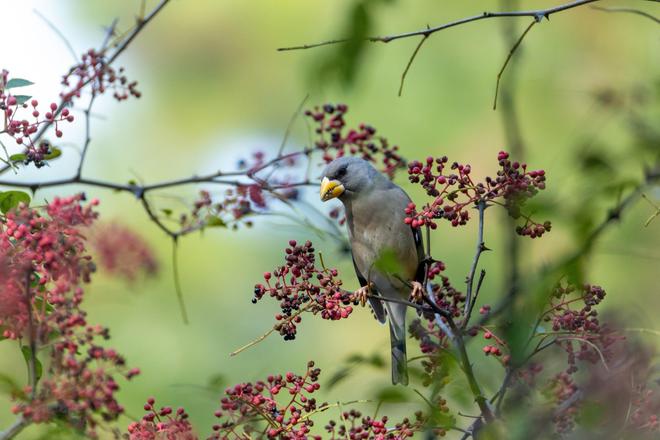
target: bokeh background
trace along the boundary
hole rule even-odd
[[[498,150],[510,148],[501,110],[491,110],[496,76],[510,48],[503,35],[508,22],[518,36],[530,20],[526,18],[486,20],[443,31],[428,39],[409,71],[402,97],[397,96],[401,74],[418,39],[351,48],[338,46],[279,53],[275,48],[348,35],[385,34],[414,30],[501,7],[501,3],[486,1],[302,1],[176,0],[144,31],[119,60],[129,78],[138,80],[143,98],[117,103],[109,96],[99,99],[85,174],[104,180],[152,182],[234,167],[257,149],[274,155],[294,110],[307,94],[309,105],[340,101],[349,105],[348,123],[370,122],[410,159],[442,154],[471,165],[476,175],[493,175]],[[170,241],[151,223],[135,198],[93,188],[66,187],[37,192],[36,200],[83,190],[101,200],[102,219],[130,224],[152,245],[162,268],[158,276],[129,283],[98,273],[88,288],[87,306],[91,320],[111,327],[112,343],[143,375],[130,383],[123,383],[120,398],[129,416],[140,417],[145,398],[154,395],[159,403],[186,407],[201,436],[209,432],[218,398],[225,384],[257,380],[272,372],[303,371],[308,360],[315,360],[327,379],[341,370],[350,354],[384,356],[385,368],[359,367],[334,388],[322,392],[319,401],[375,399],[388,393],[396,397],[381,410],[396,417],[424,404],[411,390],[389,390],[388,332],[364,308],[340,323],[305,318],[295,342],[285,342],[276,334],[234,358],[228,353],[271,328],[276,305],[251,303],[253,284],[280,263],[288,239],[312,239],[328,263],[342,270],[347,288],[357,287],[350,262],[336,241],[278,216],[255,218],[255,228],[238,230],[213,229],[186,237],[180,244],[181,279],[191,321],[186,327],[181,321],[173,286]],[[657,132],[645,135],[633,120],[658,130],[660,83],[660,38],[657,23],[633,14],[608,13],[585,7],[552,16],[532,29],[501,84],[514,94],[527,163],[547,171],[549,185],[535,211],[553,222],[553,231],[540,241],[522,240],[524,272],[535,270],[574,248],[589,225],[602,220],[627,183],[638,181],[660,147]],[[36,1],[3,2],[3,23],[0,27],[0,67],[35,82],[29,92],[44,102],[57,99],[60,79],[74,60],[63,42],[35,11],[50,20],[79,53],[101,44],[106,26],[119,17],[119,30],[131,26],[142,2]],[[631,327],[658,330],[660,219],[643,227],[654,208],[640,200],[601,240],[590,259],[586,276],[610,292],[605,307],[623,313]],[[435,257],[445,261],[454,283],[460,286],[468,270],[476,238],[474,224],[457,230],[443,224],[432,239]],[[492,250],[481,259],[488,274],[482,291],[484,303],[500,297],[506,266],[504,216],[494,209],[487,211],[486,242]],[[68,129],[61,144],[64,156],[39,172],[24,170],[18,178],[68,177],[75,169],[84,134],[80,123]],[[25,364],[15,345],[0,343],[0,369],[22,384]],[[199,187],[162,192],[154,201],[161,209],[190,206]],[[490,394],[499,382],[502,368],[490,359],[477,358],[476,368]],[[309,144],[305,124],[298,118],[286,148],[297,149]],[[0,396],[0,428],[11,424],[10,401]],[[447,388],[460,404],[465,383],[458,380]],[[559,2],[521,1],[521,9],[551,6]],[[309,201],[324,212],[331,208],[316,201],[316,188],[309,188]],[[408,186],[402,173],[397,180],[420,202],[423,194]],[[37,438],[44,431],[30,426],[19,438]],[[657,15],[657,5],[634,4]],[[646,194],[657,202],[658,191]],[[646,336],[655,345],[658,336]]]

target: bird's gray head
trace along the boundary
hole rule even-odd
[[[363,159],[356,157],[343,156],[334,160],[328,164],[323,173],[323,178],[320,190],[320,195],[322,202],[335,198],[345,199],[353,197],[361,192],[373,188],[374,184],[381,182],[383,179],[389,182],[386,178],[379,173],[371,164]]]

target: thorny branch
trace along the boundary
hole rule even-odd
[[[557,13],[599,1],[600,0],[579,0],[550,8],[522,11],[494,12],[487,12],[453,21],[437,26],[415,31],[408,32],[386,36],[379,36],[367,37],[365,41],[388,43],[392,41],[418,36],[429,36],[437,32],[453,27],[484,19],[508,17],[532,17],[539,21],[544,18],[548,19],[553,14]],[[349,42],[352,39],[342,38],[317,43],[278,48],[277,51],[288,51],[306,49]]]

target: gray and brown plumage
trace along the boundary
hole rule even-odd
[[[321,188],[321,200],[326,201],[336,197],[343,203],[354,265],[358,278],[363,289],[370,283],[370,294],[395,299],[408,299],[411,292],[411,283],[420,281],[420,268],[423,264],[424,254],[420,231],[404,223],[406,207],[411,201],[407,194],[365,160],[354,157],[341,157],[329,163],[323,173]],[[369,297],[369,302],[377,319],[382,323],[389,322],[392,354],[392,383],[407,385],[408,381],[406,351],[406,330],[405,317],[407,309],[405,305]],[[392,258],[395,264],[379,264],[383,258]]]

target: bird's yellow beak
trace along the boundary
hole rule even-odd
[[[320,190],[320,198],[324,202],[337,197],[341,195],[345,190],[344,186],[340,181],[336,180],[330,180],[326,177],[324,177],[321,183]]]

